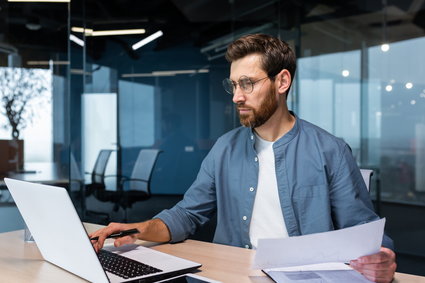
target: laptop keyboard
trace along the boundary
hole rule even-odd
[[[105,270],[123,278],[127,279],[136,277],[155,273],[162,272],[162,270],[153,267],[131,259],[105,250],[99,250],[98,257],[102,265]]]

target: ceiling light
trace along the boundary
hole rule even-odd
[[[342,73],[343,78],[344,77],[348,77],[350,73],[349,72],[348,70],[343,70]]]
[[[85,71],[87,72],[85,72],[81,69],[70,69],[71,74],[77,75],[81,75],[92,76],[92,73],[90,72]]]
[[[8,2],[36,2],[53,3],[70,3],[70,0],[8,0]]]
[[[143,34],[145,33],[145,29],[125,29],[121,30],[109,30],[97,31],[93,30],[91,33],[91,34],[86,32],[86,36],[101,36],[120,35],[139,34]]]
[[[27,61],[27,65],[50,65],[52,63],[54,65],[69,65],[69,61]]]
[[[101,36],[120,35],[139,34],[143,34],[146,32],[145,29],[131,29],[111,30],[98,30],[96,31],[92,29],[80,27],[71,27],[71,31],[73,32],[80,33],[85,33],[86,36]]]
[[[161,76],[168,75],[187,74],[191,74],[196,73],[196,70],[176,70],[174,71],[156,71],[152,72],[153,75],[157,75]]]
[[[84,47],[84,41],[76,36],[72,34],[70,34],[70,40],[79,45],[82,47]]]
[[[413,86],[414,85],[410,82],[407,82],[405,85],[405,86],[407,89],[411,89]]]
[[[27,29],[31,30],[32,31],[40,30],[42,27],[40,23],[40,22],[39,18],[35,17],[29,17],[25,25]]]
[[[184,74],[191,74],[204,73],[208,73],[210,69],[200,69],[196,70],[192,69],[193,70],[180,70],[160,71],[154,71],[150,73],[138,73],[122,74],[123,79],[124,78],[139,77],[153,77],[168,76],[172,76]]]
[[[390,47],[389,44],[382,44],[381,47],[382,52],[386,52],[389,51]]]
[[[136,43],[132,46],[132,49],[135,50],[158,38],[162,36],[163,34],[164,33],[160,30],[155,33]]]
[[[387,85],[385,88],[385,89],[387,92],[391,92],[393,88],[391,85]]]
[[[91,29],[80,27],[71,27],[71,31],[78,33],[86,33],[87,36],[87,34],[91,34],[93,33],[93,29]]]

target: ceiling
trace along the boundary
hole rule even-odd
[[[335,0],[322,1],[312,0],[271,0],[267,1],[253,0],[153,0],[149,1],[131,0],[72,0],[70,9],[71,13],[70,21],[72,26],[85,24],[89,29],[102,30],[128,28],[146,28],[146,36],[159,30],[163,31],[164,35],[156,41],[155,50],[162,50],[189,43],[202,49],[210,59],[221,52],[220,44],[227,44],[233,34],[277,30],[298,31],[297,27],[302,25],[301,34],[304,43],[320,53],[320,47],[317,43],[317,38],[329,37],[349,48],[350,43],[345,39],[358,36],[360,41],[369,38],[381,41],[384,28],[388,40],[400,40],[406,37],[424,36],[425,22],[425,0],[384,0],[380,1],[354,0],[339,1]],[[26,50],[39,54],[40,59],[47,58],[53,53],[61,53],[66,54],[68,33],[68,5],[61,3],[9,3],[4,0],[0,0],[0,56],[8,50],[14,50],[24,54]],[[131,50],[131,44],[141,39],[140,35],[87,38],[88,50],[95,60],[100,58],[105,45],[110,41],[118,42],[132,59],[138,59],[138,53]],[[382,7],[387,1],[386,10]],[[332,40],[331,43],[326,48],[332,48]]]

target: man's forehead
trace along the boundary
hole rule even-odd
[[[230,70],[230,77],[235,80],[239,79],[239,77],[244,75],[249,77],[250,76],[255,76],[259,74],[263,74],[266,72],[260,67],[262,67],[261,60],[261,56],[258,54],[250,54],[240,59],[236,60],[231,63]]]

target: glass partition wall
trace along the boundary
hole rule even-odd
[[[3,178],[8,177],[59,185],[68,187],[69,175],[69,158],[68,122],[69,116],[67,100],[69,62],[68,57],[68,3],[52,3],[18,2],[0,1],[0,178],[0,213],[2,220],[0,226],[0,232],[22,229],[24,223],[10,195],[4,186]]]
[[[23,141],[24,145],[23,163],[18,166],[20,170],[25,170],[25,163],[38,162],[61,162],[65,155],[66,145],[64,124],[65,120],[65,103],[67,86],[68,50],[68,42],[67,38],[68,30],[68,3],[37,3],[11,2],[1,1],[0,11],[2,23],[0,29],[0,87],[1,91],[0,122],[0,139]]]
[[[422,173],[424,169],[423,136],[422,132],[425,116],[424,108],[425,102],[423,75],[425,70],[422,62],[425,56],[423,49],[425,43],[423,28],[407,22],[385,27],[387,21],[394,22],[398,15],[404,13],[399,7],[392,5],[364,15],[347,17],[342,19],[331,19],[302,25],[301,30],[304,35],[301,39],[302,56],[299,60],[297,103],[296,107],[300,116],[318,125],[349,143],[360,167],[375,169],[375,179],[379,178],[379,187],[374,186],[382,200],[424,205],[425,201],[423,191],[425,187]],[[410,34],[400,33],[399,29],[410,30]],[[362,22],[358,22],[357,17],[361,17]],[[318,40],[321,44],[317,49]]]

